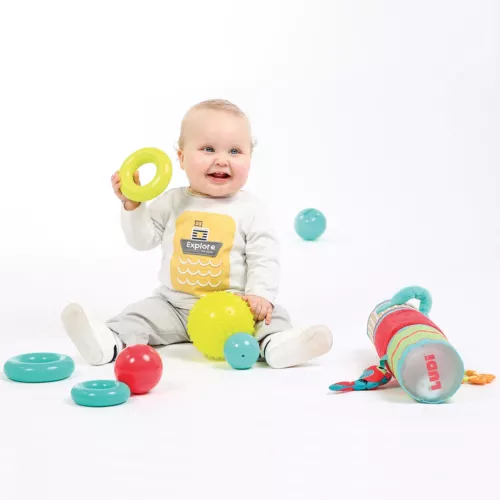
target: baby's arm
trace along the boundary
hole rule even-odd
[[[278,293],[280,268],[279,263],[279,242],[276,236],[275,231],[270,221],[270,216],[263,210],[260,207],[253,215],[249,228],[246,235],[246,248],[247,278],[245,291],[245,295],[252,295],[263,298],[273,305]]]
[[[121,223],[125,238],[128,244],[134,249],[144,251],[153,249],[161,243],[166,225],[171,212],[169,191],[157,197],[148,207],[145,203],[141,203],[135,210],[127,210],[122,207],[121,214]]]

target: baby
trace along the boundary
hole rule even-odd
[[[128,306],[120,313],[104,322],[91,321],[80,305],[71,303],[63,311],[61,317],[64,328],[82,356],[89,364],[100,365],[113,362],[124,347],[140,343],[155,346],[163,346],[190,341],[186,328],[188,313],[198,299],[208,292],[225,290],[240,295],[248,304],[256,322],[256,337],[260,345],[262,357],[271,368],[284,368],[299,365],[328,352],[333,344],[330,330],[322,325],[303,328],[293,328],[287,311],[276,303],[279,280],[279,245],[268,216],[257,199],[242,190],[248,178],[253,148],[250,125],[246,115],[235,105],[225,100],[212,100],[198,103],[188,111],[182,122],[179,140],[178,159],[189,180],[189,187],[169,189],[148,205],[127,199],[121,192],[118,171],[111,178],[112,186],[117,197],[122,201],[121,224],[127,243],[135,249],[145,251],[161,245],[163,255],[159,277],[161,284],[151,296]]]

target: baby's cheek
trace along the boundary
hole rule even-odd
[[[249,168],[250,166],[248,162],[244,161],[239,161],[234,164],[233,162],[233,167],[237,173],[239,175],[242,177],[246,177],[248,174]]]
[[[200,163],[196,165],[196,169],[195,170],[197,175],[201,177],[205,175],[208,168],[207,166],[201,163]]]

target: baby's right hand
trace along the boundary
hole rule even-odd
[[[121,181],[120,176],[118,171],[116,171],[111,178],[112,187],[116,196],[122,201],[124,206],[125,210],[130,211],[134,210],[139,207],[141,203],[130,200],[124,196],[121,190]],[[140,171],[136,171],[133,176],[134,180],[136,184],[140,185],[139,172]]]

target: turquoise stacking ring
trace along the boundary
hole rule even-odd
[[[41,383],[58,381],[68,378],[73,374],[75,367],[73,359],[68,356],[62,354],[46,352],[37,352],[33,353],[28,353],[15,356],[6,361],[4,365],[4,372],[7,377],[14,381],[26,383]]]
[[[80,406],[99,407],[114,406],[122,404],[126,402],[130,396],[131,392],[128,386],[121,382],[114,380],[90,380],[75,385],[71,391],[71,396],[74,402]]]

